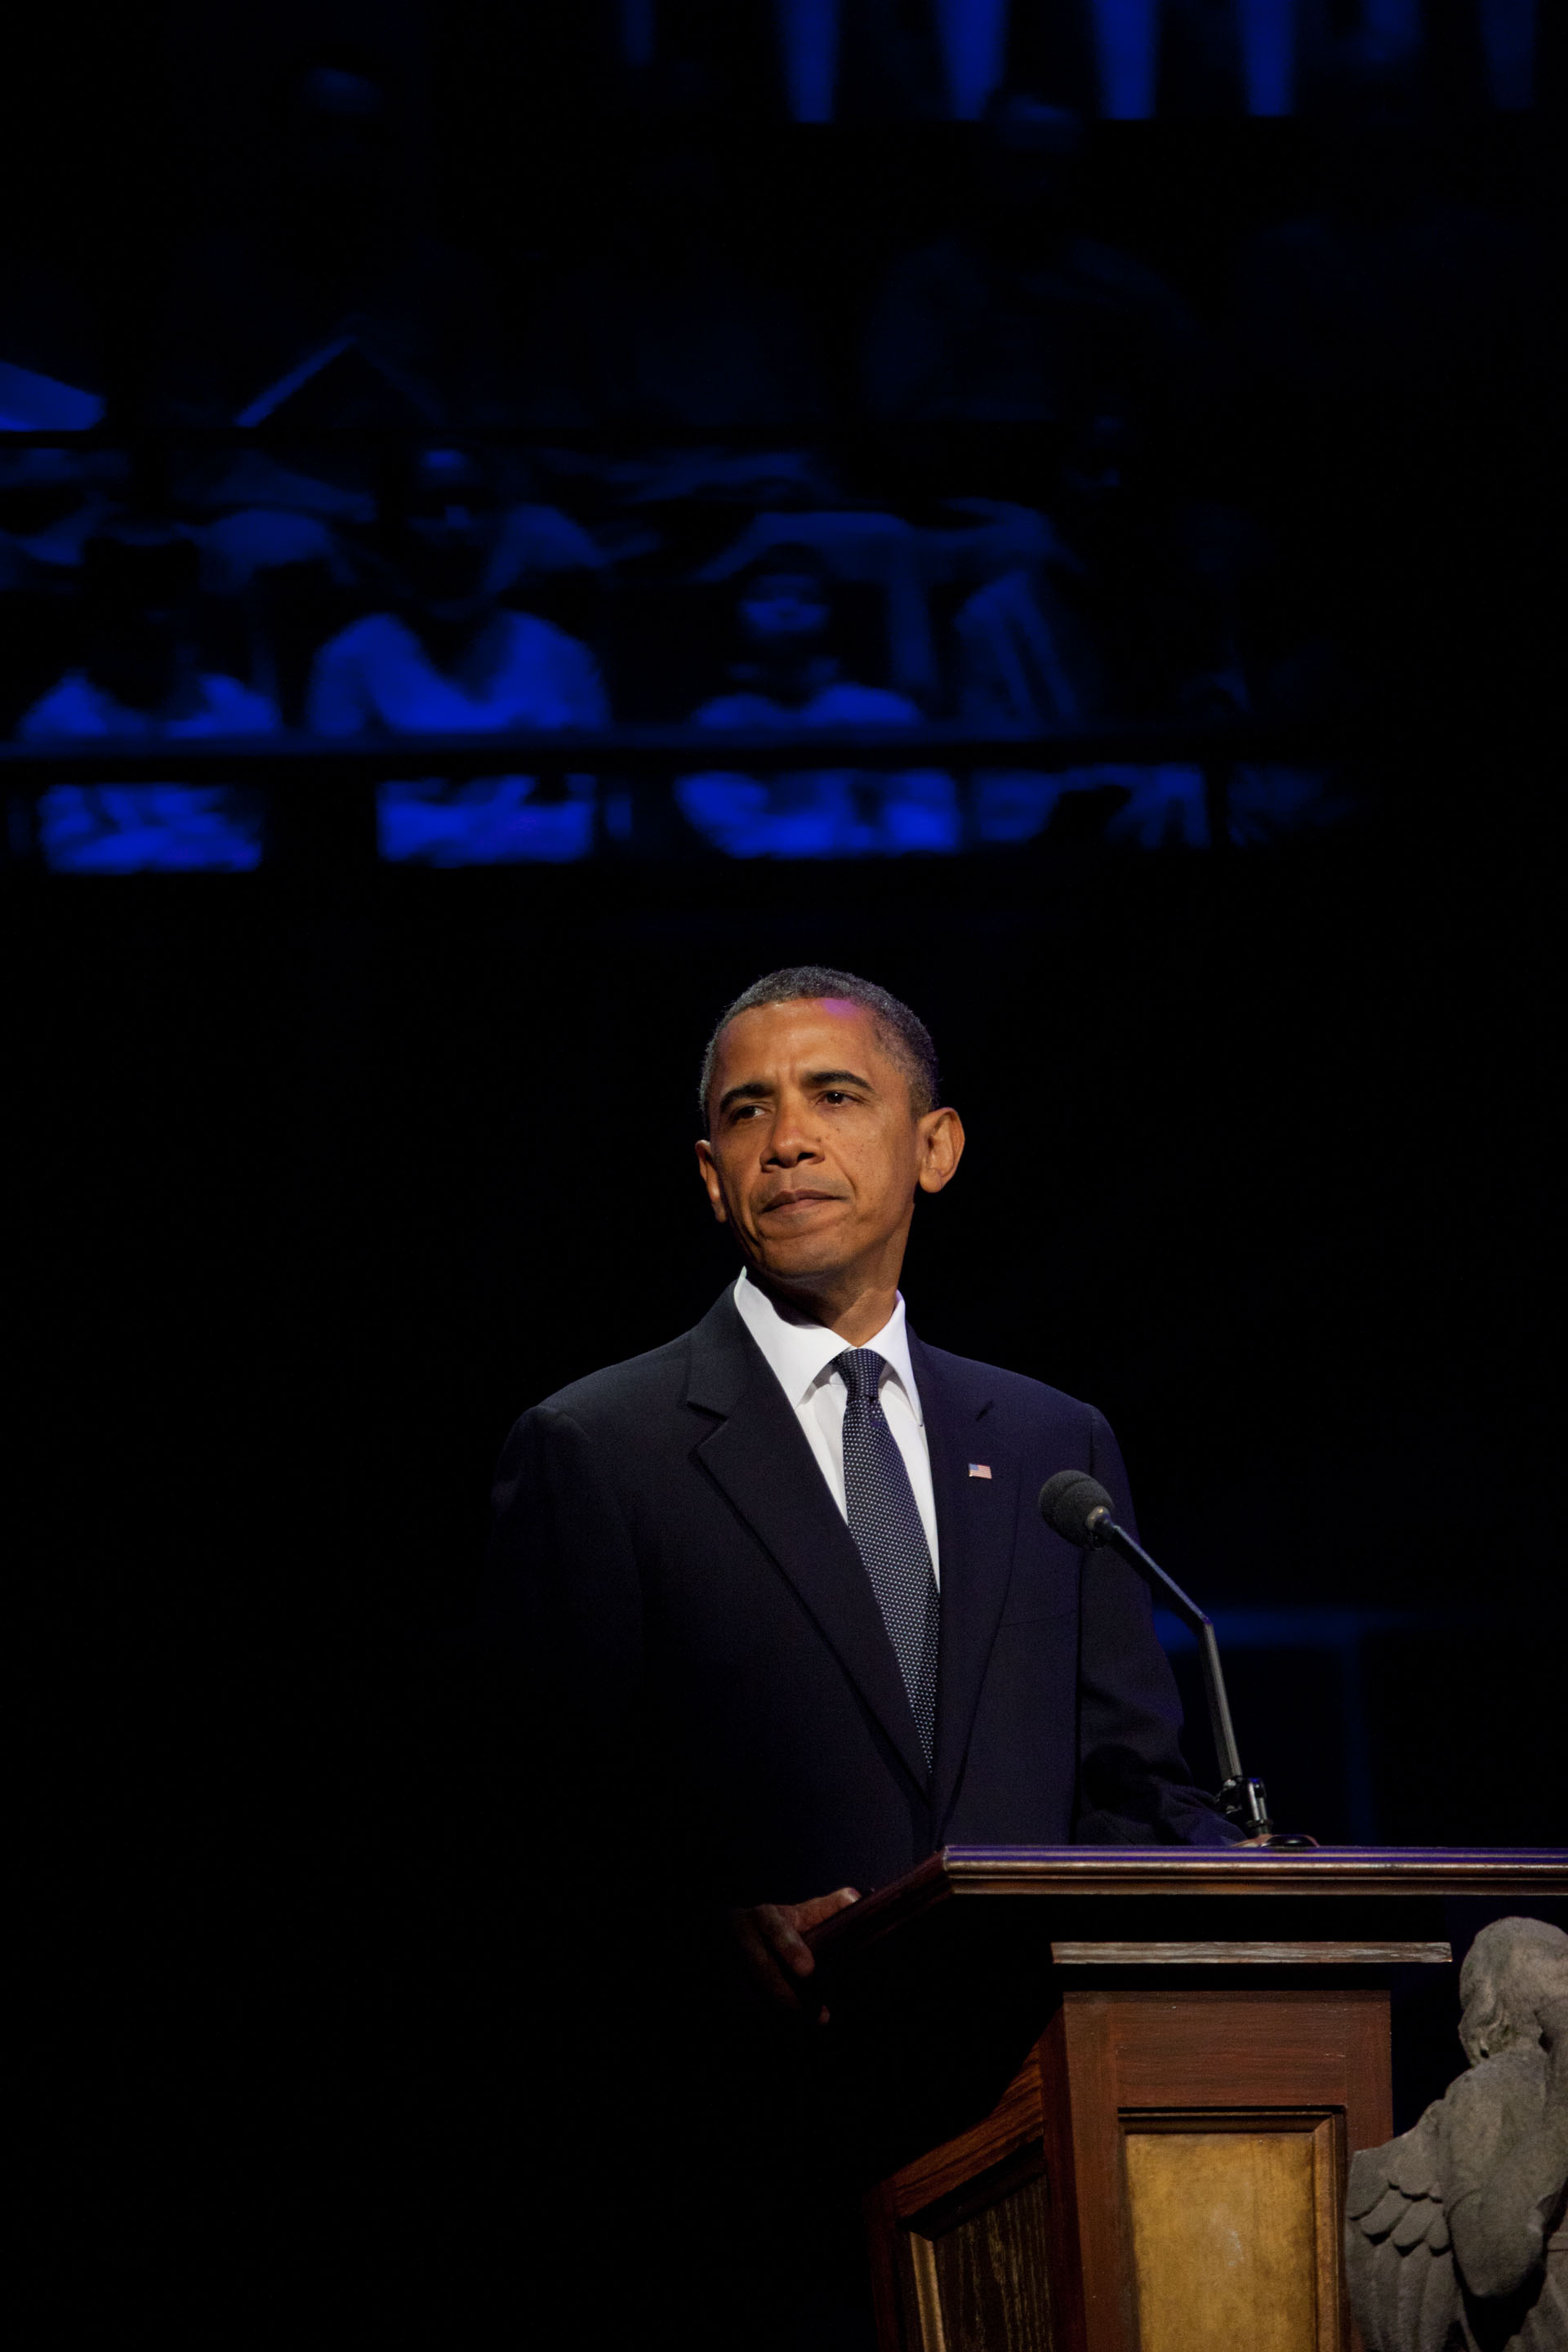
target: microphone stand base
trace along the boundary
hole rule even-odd
[[[1224,1817],[1242,1832],[1248,1842],[1268,1843],[1275,1836],[1274,1825],[1269,1818],[1264,1784],[1259,1780],[1233,1778],[1225,1781],[1218,1791],[1217,1805]]]

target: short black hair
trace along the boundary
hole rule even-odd
[[[879,1038],[908,1078],[913,1113],[918,1118],[936,1108],[940,1098],[938,1065],[934,1044],[926,1026],[908,1005],[876,983],[836,968],[807,965],[780,969],[757,979],[725,1008],[715,1024],[703,1055],[699,1088],[704,1135],[709,1129],[709,1100],[720,1038],[727,1024],[742,1013],[765,1006],[805,1000],[840,999],[859,1004],[871,1015]]]

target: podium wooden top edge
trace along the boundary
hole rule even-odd
[[[1325,1847],[1310,1850],[1172,1847],[949,1847],[824,1923],[807,1939],[820,1957],[863,1948],[900,1927],[954,1899],[1203,1896],[1289,1897],[1568,1897],[1568,1849]]]
[[[930,1873],[953,1895],[992,1894],[1230,1895],[1489,1895],[1499,1893],[1568,1894],[1568,1849],[1321,1847],[1314,1849],[1061,1847],[1058,1848],[945,1847],[928,1859],[910,1879]]]

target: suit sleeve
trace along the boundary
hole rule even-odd
[[[1079,1692],[1079,1794],[1073,1837],[1080,1843],[1230,1843],[1237,1835],[1205,1796],[1194,1787],[1180,1746],[1182,1710],[1171,1668],[1155,1634],[1149,1589],[1135,1570],[1107,1550],[1087,1551],[1082,1570]],[[1117,1517],[1131,1530],[1137,1529],[1125,1469],[1110,1425],[1098,1412],[1091,1413],[1090,1469],[1114,1497]]]
[[[505,1444],[492,1492],[494,1514],[478,1624],[478,1642],[510,1779],[526,1776],[526,1832],[550,1843],[597,1821],[600,1833],[614,1836],[614,1816],[604,1815],[639,1716],[643,1687],[641,1591],[633,1544],[601,1450],[575,1420],[559,1410],[541,1406],[522,1417]]]
[[[613,1464],[614,1444],[565,1412],[546,1405],[523,1416],[504,1445],[493,1488],[494,1517],[474,1646],[488,1726],[489,1759],[474,1808],[478,1848],[468,1872],[489,1915],[492,1979],[498,1958],[509,1972],[504,1999],[551,2018],[569,2063],[562,2091],[574,2111],[598,2113],[626,2097],[617,2042],[603,2039],[605,2019],[655,2015],[679,2030],[659,2060],[646,2044],[638,2060],[649,2080],[660,2063],[685,2063],[698,2015],[724,2013],[733,1965],[723,1913],[710,1903],[686,1790],[648,1706],[643,1586],[636,1542]],[[552,2061],[533,2047],[529,2061],[538,2095],[546,2096]],[[599,2105],[583,2087],[601,2062],[606,2070]]]

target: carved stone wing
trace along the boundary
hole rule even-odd
[[[1407,2134],[1379,2147],[1359,2152],[1352,2160],[1347,2199],[1346,2260],[1352,2303],[1369,2352],[1467,2352],[1470,2344],[1439,2183],[1436,2106]]]

